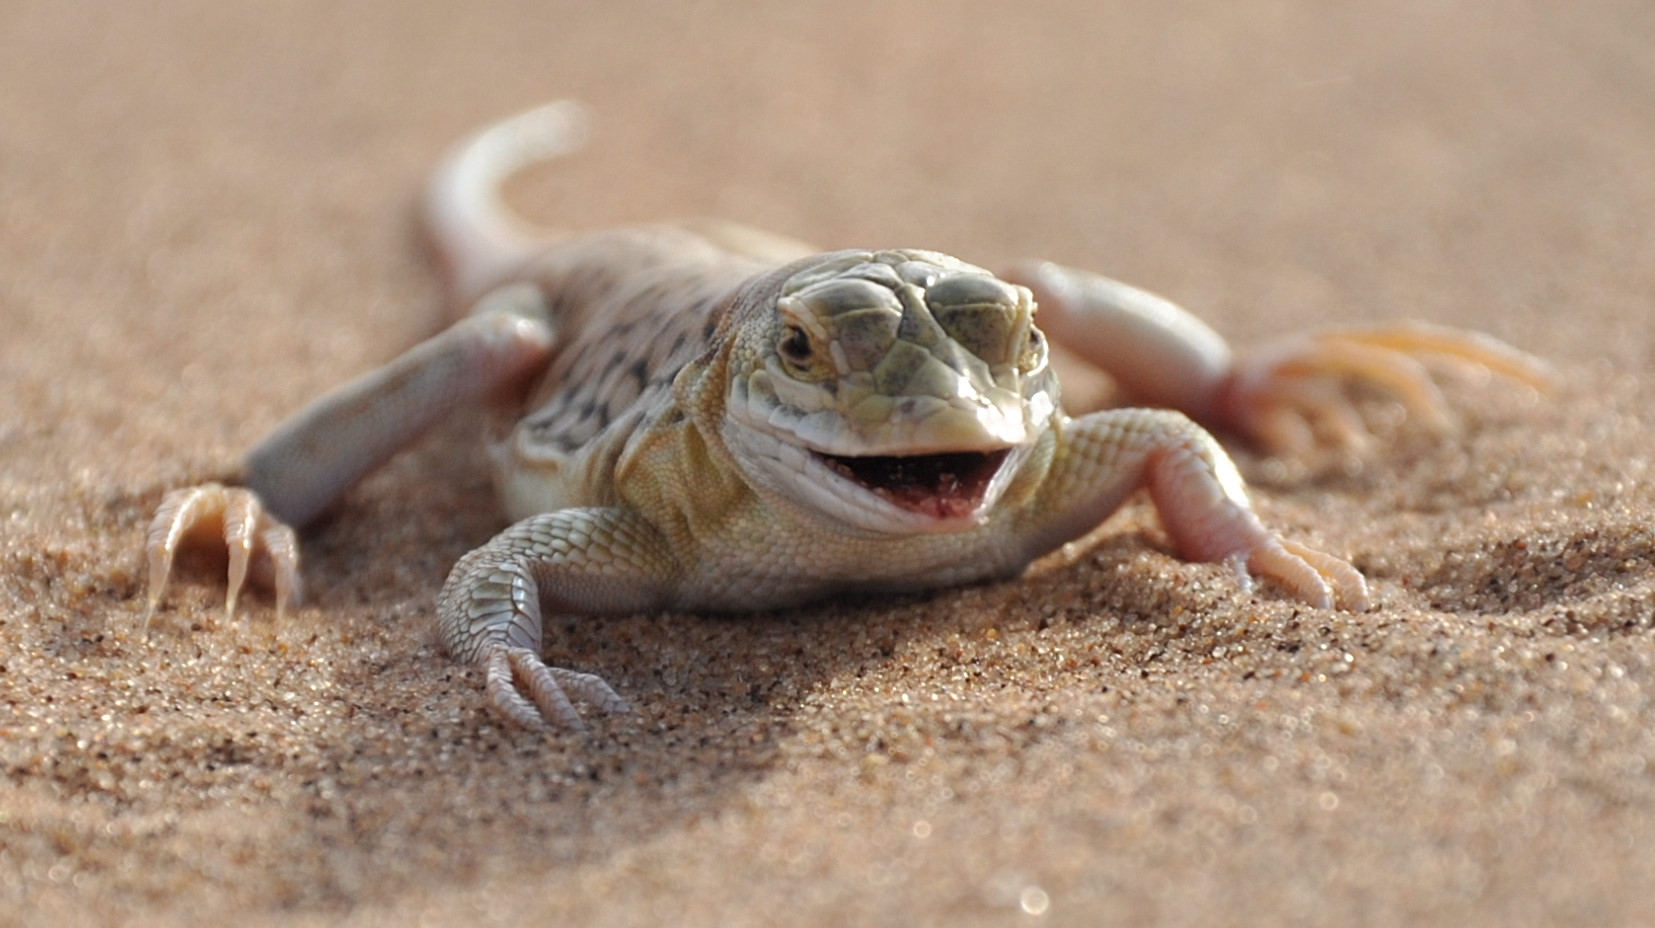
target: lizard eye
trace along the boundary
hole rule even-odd
[[[810,360],[812,348],[808,334],[800,326],[787,326],[787,337],[778,345],[778,350],[785,359],[796,364],[805,364]]]
[[[1020,366],[1026,371],[1032,371],[1044,365],[1046,358],[1046,341],[1042,332],[1037,328],[1030,326],[1022,354]]]

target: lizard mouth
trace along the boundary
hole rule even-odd
[[[1012,450],[1008,448],[985,452],[960,452],[905,456],[846,456],[817,453],[818,457],[835,472],[901,509],[941,520],[956,520],[972,516],[982,504],[991,485]]]

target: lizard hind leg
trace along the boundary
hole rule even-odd
[[[293,529],[268,513],[256,493],[246,489],[209,483],[170,492],[163,500],[148,528],[145,547],[148,570],[148,596],[141,634],[146,635],[171,574],[176,554],[196,536],[212,532],[222,537],[229,560],[225,605],[226,618],[232,618],[253,557],[261,552],[269,557],[272,566],[278,619],[284,615],[288,603],[298,601],[302,594],[297,539]]]
[[[1346,390],[1366,388],[1396,401],[1409,417],[1438,433],[1452,431],[1450,406],[1432,375],[1439,363],[1502,377],[1544,391],[1556,381],[1546,362],[1482,333],[1416,322],[1326,330],[1290,336],[1235,353],[1218,334],[1182,308],[1161,297],[1093,273],[1044,262],[1023,262],[1006,271],[1006,280],[1029,287],[1042,307],[1036,320],[1053,340],[1112,376],[1132,402],[1177,409],[1210,426],[1234,430],[1271,453],[1303,458],[1325,450],[1359,454],[1374,445],[1373,436]]]

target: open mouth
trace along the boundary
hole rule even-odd
[[[818,454],[819,458],[836,472],[902,509],[939,519],[956,519],[970,516],[981,504],[992,482],[1010,453],[1010,448],[986,452],[962,452],[907,456],[846,456]]]

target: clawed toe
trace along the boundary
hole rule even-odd
[[[1447,400],[1423,363],[1414,357],[1392,348],[1339,334],[1331,334],[1318,340],[1313,354],[1284,365],[1283,374],[1329,378],[1333,382],[1349,382],[1363,384],[1392,397],[1406,407],[1411,417],[1421,422],[1433,431],[1444,432],[1453,427]],[[1338,398],[1345,408],[1354,410],[1341,394]]]
[[[1365,578],[1347,561],[1299,543],[1280,539],[1274,539],[1269,543],[1253,551],[1246,559],[1246,568],[1275,580],[1301,599],[1317,608],[1330,609],[1339,606],[1352,612],[1366,612],[1372,607]]]
[[[1277,344],[1252,355],[1238,366],[1223,401],[1225,419],[1274,453],[1301,457],[1321,446],[1359,455],[1372,446],[1373,435],[1344,389],[1351,384],[1371,388],[1399,402],[1410,418],[1436,433],[1451,432],[1455,423],[1448,404],[1426,361],[1440,361],[1503,376],[1540,390],[1550,389],[1557,379],[1545,362],[1481,333],[1410,322],[1367,329],[1334,330]]]
[[[1320,444],[1329,444],[1342,452],[1364,454],[1372,445],[1374,437],[1355,406],[1341,391],[1337,383],[1327,379],[1281,376],[1258,389],[1251,412],[1246,416],[1254,439],[1278,454],[1307,455]]]
[[[1347,610],[1355,612],[1367,612],[1372,607],[1366,580],[1358,570],[1346,560],[1293,541],[1282,540],[1281,545],[1289,554],[1299,558],[1310,566],[1331,590],[1337,602]]]
[[[608,714],[626,713],[631,711],[630,704],[599,676],[558,667],[547,667],[565,692]]]
[[[148,597],[141,633],[146,634],[171,574],[175,557],[193,535],[216,534],[226,547],[229,559],[225,604],[226,619],[232,617],[253,556],[263,551],[273,565],[277,615],[282,617],[289,602],[297,602],[301,595],[297,537],[292,528],[268,514],[258,496],[251,490],[210,483],[167,493],[149,526],[145,545],[148,568]]]
[[[491,706],[504,717],[518,725],[533,729],[552,727],[576,731],[585,730],[586,725],[570,699],[571,695],[606,713],[630,712],[630,705],[599,676],[546,665],[534,651],[522,647],[497,646],[486,657],[485,687]]]
[[[1484,370],[1525,384],[1543,392],[1555,388],[1558,379],[1555,370],[1545,361],[1484,333],[1414,321],[1365,329],[1343,330],[1329,333],[1329,338],[1391,351],[1414,357],[1434,357]]]

